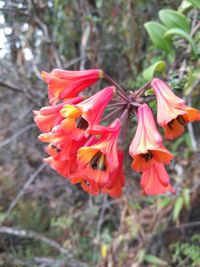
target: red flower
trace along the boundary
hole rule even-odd
[[[52,130],[54,126],[58,125],[63,119],[63,118],[60,114],[60,110],[62,109],[64,105],[69,104],[76,104],[82,101],[83,99],[83,97],[76,97],[65,102],[57,105],[51,106],[47,106],[42,108],[38,111],[35,110],[33,111],[34,115],[34,120],[38,127],[42,132],[49,132]]]
[[[72,155],[76,154],[78,149],[82,146],[83,146],[86,140],[87,139],[83,136],[80,140],[76,141],[72,139],[69,138],[60,126],[56,126],[52,131],[53,132],[41,134],[38,137],[40,141],[50,143],[47,148],[46,150],[48,154],[54,158],[54,159],[64,161],[69,160]]]
[[[52,156],[44,159],[44,162],[48,163],[52,169],[53,169],[62,176],[68,179],[72,173],[76,170],[77,166],[76,161],[76,156],[74,153],[69,159],[62,161],[53,157]]]
[[[165,138],[172,140],[178,137],[183,134],[186,123],[195,121],[200,119],[200,112],[196,109],[185,105],[184,100],[183,100],[175,95],[165,82],[157,78],[154,78],[151,84],[153,88],[157,98],[157,120],[160,126],[164,128],[165,133]]]
[[[98,195],[100,192],[106,194],[110,195],[112,197],[116,198],[121,196],[123,187],[125,182],[125,178],[123,172],[123,152],[124,151],[120,150],[118,152],[118,156],[119,164],[115,171],[109,173],[108,180],[104,185],[101,184],[96,181],[92,178],[91,178],[86,175],[80,173],[81,178],[73,177],[74,174],[71,176],[74,178],[70,178],[71,183],[76,184],[76,183],[80,183],[83,190],[93,195]]]
[[[119,150],[118,152],[118,156],[119,164],[117,169],[111,173],[110,173],[108,181],[105,185],[101,190],[102,193],[105,193],[115,198],[116,197],[120,197],[122,193],[122,189],[125,183],[125,178],[123,170],[123,161],[124,155],[122,150]]]
[[[81,71],[71,71],[58,69],[54,69],[51,73],[48,73],[43,71],[41,74],[43,79],[48,85],[48,95],[50,104],[54,104],[63,99],[76,97],[80,92],[89,86],[93,84],[99,79],[103,77],[103,71],[98,69],[85,70]]]
[[[150,169],[147,170],[143,172],[141,179],[141,186],[143,190],[143,193],[152,195],[163,194],[169,191],[173,193],[175,193],[175,191],[171,185],[170,182],[169,177],[165,169],[164,164],[154,161]]]
[[[76,174],[73,174],[77,177],[81,177],[84,180],[88,181],[93,180],[102,187],[107,183],[109,179],[110,173],[114,172],[119,166],[118,150],[117,143],[121,128],[121,124],[119,120],[117,120],[113,123],[112,123],[107,132],[103,132],[101,137],[97,140],[93,141],[91,145],[86,144],[78,150],[77,159],[78,170]],[[111,133],[110,131],[111,128]]]
[[[162,144],[162,139],[156,127],[152,112],[151,111],[147,104],[142,104],[138,109],[138,124],[135,135],[133,139],[129,148],[129,154],[134,158],[133,162],[131,166],[135,171],[141,171],[149,169],[152,165],[154,161],[161,162],[168,165],[173,156]]]
[[[65,119],[61,122],[61,126],[70,139],[79,140],[84,135],[88,138],[89,132],[93,126],[99,123],[105,109],[108,103],[112,98],[115,91],[115,87],[111,86],[104,89],[87,99],[76,105],[70,105],[68,104],[64,106],[60,113]]]
[[[100,193],[100,189],[98,183],[96,183],[93,179],[89,179],[87,176],[87,179],[83,178],[75,177],[71,178],[70,179],[70,180],[72,184],[76,184],[80,183],[81,186],[83,190],[91,194],[92,195],[98,195]]]

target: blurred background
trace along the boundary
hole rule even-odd
[[[146,82],[143,71],[157,60],[163,59],[166,63],[165,79],[172,84],[174,89],[196,108],[200,108],[200,83],[199,40],[200,11],[196,5],[185,7],[188,1],[130,0],[24,0],[13,1],[0,1],[0,149],[0,267],[30,266],[51,267],[91,266],[106,267],[181,266],[200,266],[200,166],[200,128],[198,123],[193,123],[182,137],[174,141],[164,143],[176,156],[172,163],[168,168],[172,183],[177,191],[177,195],[157,196],[143,196],[140,191],[139,178],[130,168],[131,160],[128,155],[128,146],[133,135],[135,124],[130,125],[124,149],[126,153],[125,165],[126,181],[123,196],[118,199],[112,199],[104,195],[93,197],[82,191],[79,186],[73,185],[42,163],[45,156],[44,147],[37,139],[39,132],[34,124],[32,111],[48,104],[47,87],[41,79],[40,74],[41,70],[50,71],[54,68],[74,70],[93,68],[101,68],[128,90],[138,88]],[[173,52],[171,57],[153,45],[144,27],[144,23],[151,20],[158,21],[158,10],[169,8],[176,10],[181,6],[191,25],[192,36],[198,50],[196,58],[192,55],[187,42],[179,38],[174,38]],[[96,91],[105,85],[99,82],[92,90]]]

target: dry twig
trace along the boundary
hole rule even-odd
[[[25,238],[30,238],[36,240],[36,241],[40,241],[51,247],[55,249],[60,253],[65,255],[68,258],[66,262],[68,267],[87,267],[87,264],[84,263],[74,259],[72,255],[65,248],[55,241],[48,238],[47,237],[37,233],[33,231],[20,229],[9,227],[2,226],[1,228],[0,226],[0,233],[3,234],[7,234]]]
[[[40,165],[38,169],[36,169],[36,170],[29,178],[23,186],[21,190],[19,192],[15,198],[11,203],[8,209],[5,214],[4,218],[3,222],[4,221],[8,218],[10,214],[17,204],[18,202],[22,197],[25,193],[25,192],[31,184],[38,176],[40,172],[42,172],[43,169],[47,166],[46,163],[42,163],[44,164]]]
[[[15,134],[10,137],[6,139],[2,142],[0,144],[0,148],[4,147],[5,146],[10,143],[16,139],[25,132],[30,129],[36,127],[36,125],[34,124],[30,124],[28,125],[20,130],[21,131],[16,132]]]

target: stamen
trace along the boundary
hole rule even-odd
[[[104,154],[103,155],[100,151],[96,153],[90,161],[90,165],[95,171],[95,169],[99,170],[106,171],[107,167],[106,166],[106,158]]]
[[[185,121],[182,115],[178,115],[180,116],[177,116],[177,120],[180,124],[184,126],[185,125]]]
[[[61,152],[61,149],[57,148],[56,146],[52,144],[51,147],[51,148],[56,150],[57,153]]]
[[[76,119],[75,121],[77,128],[84,130],[86,130],[87,129],[89,125],[87,121],[82,117],[81,116],[77,118]]]
[[[174,119],[170,121],[167,125],[169,128],[169,129],[173,130],[173,126],[175,121]]]
[[[145,159],[146,162],[150,160],[154,157],[152,152],[150,151],[148,151],[148,153],[140,155]]]

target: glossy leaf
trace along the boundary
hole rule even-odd
[[[188,33],[190,32],[190,25],[186,17],[180,13],[176,11],[168,9],[164,9],[166,10],[161,10],[159,13],[159,17],[161,21],[168,29],[175,28],[179,28],[183,30]]]
[[[146,69],[144,70],[143,74],[144,80],[145,78],[148,82],[149,81],[153,78],[155,73],[160,72],[158,73],[163,73],[165,71],[166,67],[166,65],[164,61],[160,60],[161,61],[158,61]]]
[[[189,42],[192,48],[193,53],[196,54],[196,49],[195,44],[193,40],[186,32],[181,29],[177,28],[173,28],[169,30],[165,33],[166,38],[168,36],[177,35],[183,38]]]
[[[172,42],[170,38],[166,36],[165,35],[166,30],[167,32],[167,28],[160,24],[156,22],[151,21],[144,24],[144,26],[148,33],[152,41],[156,47],[161,49],[165,51],[166,52],[170,52],[172,49]]]

